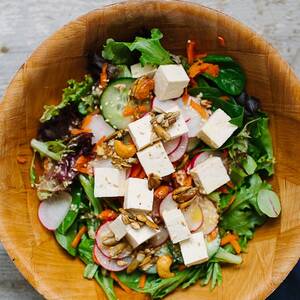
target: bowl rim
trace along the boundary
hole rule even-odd
[[[166,5],[170,4],[171,5],[175,4],[183,7],[186,6],[196,9],[200,12],[204,10],[210,14],[215,14],[236,24],[237,25],[236,30],[243,31],[254,34],[260,47],[268,48],[269,52],[274,56],[273,60],[276,60],[277,65],[286,70],[290,73],[290,80],[300,87],[300,81],[297,77],[293,69],[272,45],[259,34],[243,23],[235,18],[219,10],[197,3],[185,0],[130,0],[126,1],[123,0],[116,3],[103,5],[99,4],[99,8],[94,9],[73,19],[58,29],[40,43],[31,54],[27,57],[25,61],[17,70],[12,77],[3,94],[2,100],[0,104],[0,111],[2,111],[8,101],[8,92],[13,86],[18,77],[23,70],[26,63],[30,61],[35,54],[52,39],[57,35],[63,32],[66,28],[70,28],[86,18],[89,14],[99,13],[105,10],[116,9],[122,9],[123,6],[132,5],[130,6],[160,3]],[[9,243],[3,238],[6,237],[5,230],[5,225],[0,218],[0,240],[5,250],[14,264],[22,275],[39,294],[49,297],[47,290],[35,279],[34,272],[31,272],[26,263],[21,259],[14,260],[18,256],[14,249],[8,246]],[[295,256],[293,260],[289,260],[276,278],[277,279],[272,278],[272,285],[265,285],[263,290],[261,290],[261,294],[264,298],[271,294],[281,283],[296,264],[300,258]]]

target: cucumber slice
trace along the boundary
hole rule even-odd
[[[114,81],[109,84],[109,85],[104,91],[101,97],[100,102],[102,113],[104,117],[106,122],[110,123],[114,128],[119,129],[125,129],[130,122],[134,121],[133,116],[125,117],[124,118],[123,113],[124,109],[128,102],[128,95],[131,87],[136,79],[130,78],[122,78]]]

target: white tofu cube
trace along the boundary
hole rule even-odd
[[[162,101],[157,98],[156,97],[153,101],[152,108],[153,111],[160,113],[164,113],[170,110],[171,109],[179,109],[179,107],[177,103],[177,101],[171,100],[164,100]]]
[[[148,187],[148,180],[146,179],[132,178],[128,178],[126,182],[125,194],[124,201],[124,208],[127,209],[133,209],[131,210],[150,212],[152,211],[153,203],[153,190],[149,190]]]
[[[157,135],[155,133],[152,128],[151,121],[151,115],[147,115],[133,122],[128,125],[129,132],[133,141],[134,142],[137,149],[140,150],[150,145],[156,140],[158,139]]]
[[[95,167],[94,170],[95,180],[94,193],[95,197],[120,197],[124,196],[124,191],[125,193],[124,186],[125,188],[126,170],[120,170],[116,168],[112,167]]]
[[[162,177],[166,176],[174,172],[175,170],[161,142],[159,142],[145,149],[138,152],[137,153],[138,158],[147,176],[152,173]]]
[[[187,125],[179,108],[180,107],[174,107],[173,109],[166,111],[169,112],[175,112],[179,111],[180,113],[180,114],[176,122],[167,129],[167,131],[170,135],[172,140],[173,139],[174,139],[181,136],[182,135],[188,133],[188,129]]]
[[[148,240],[154,236],[158,233],[158,230],[156,230],[152,229],[145,225],[141,227],[141,228],[137,230],[133,229],[130,225],[126,225],[127,231],[127,233],[126,238],[133,248],[135,248],[137,247]]]
[[[155,85],[154,90],[155,95],[161,100],[166,100],[180,97],[182,95],[184,88],[189,84],[189,78],[184,69],[182,65],[170,64],[172,65],[160,65],[156,72],[154,76],[154,81]]]
[[[117,218],[108,225],[110,229],[114,234],[116,240],[119,241],[127,234],[126,226],[123,222],[122,219],[122,215],[119,215]]]
[[[208,260],[208,255],[203,233],[201,232],[196,232],[191,235],[189,239],[180,242],[180,246],[182,255],[183,256],[184,264],[188,267],[195,265],[200,264]]]
[[[211,157],[200,163],[190,171],[190,173],[194,180],[195,184],[201,188],[203,193],[209,194],[229,181],[230,181],[230,177],[228,176],[227,171],[223,164],[223,163],[220,157]]]
[[[146,76],[152,78],[154,75],[157,69],[157,68],[151,65],[145,65],[143,66],[139,63],[135,64],[130,66],[131,72],[133,78],[138,78],[144,76]]]
[[[163,219],[167,228],[170,238],[174,244],[180,242],[189,238],[191,234],[188,228],[185,218],[183,214],[180,210],[176,208],[176,209],[167,210],[163,211]]]
[[[213,148],[218,148],[222,146],[238,127],[235,125],[230,123],[231,118],[221,109],[217,109],[209,118],[199,132],[198,137],[204,141],[205,143]]]

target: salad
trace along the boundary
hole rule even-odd
[[[101,53],[92,53],[88,58],[88,74],[80,81],[70,80],[63,92],[61,101],[56,105],[45,106],[36,138],[30,142],[34,153],[30,170],[31,182],[41,202],[38,211],[40,221],[47,229],[52,231],[57,242],[72,256],[80,258],[86,265],[83,276],[90,280],[94,278],[103,289],[108,299],[117,299],[114,289],[115,283],[128,293],[134,291],[147,294],[153,299],[159,299],[179,288],[186,288],[197,283],[214,287],[222,282],[221,268],[225,264],[242,264],[242,256],[257,227],[265,223],[267,218],[279,217],[281,209],[279,198],[266,180],[274,174],[274,160],[268,117],[261,109],[259,100],[245,91],[246,76],[240,65],[230,56],[197,52],[195,41],[187,40],[186,56],[175,55],[166,50],[160,42],[163,36],[159,29],[152,29],[150,33],[135,38],[133,42],[120,42],[111,38],[106,41]]]

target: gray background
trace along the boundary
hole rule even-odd
[[[5,89],[13,75],[34,49],[48,36],[74,18],[91,10],[117,1],[97,0],[0,0],[0,99],[3,95]],[[276,48],[295,70],[296,74],[300,77],[300,0],[199,0],[193,1],[222,11],[238,19],[266,38]],[[0,299],[20,299],[25,300],[41,298],[23,278],[13,265],[0,243]]]

